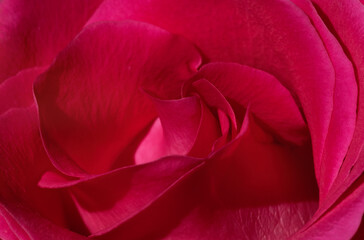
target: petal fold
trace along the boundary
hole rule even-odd
[[[179,96],[181,84],[195,72],[200,62],[200,57],[196,49],[188,42],[161,29],[148,24],[130,21],[123,22],[106,22],[95,24],[84,29],[80,34],[57,58],[55,62],[37,81],[34,88],[39,110],[42,136],[49,155],[54,165],[66,175],[84,177],[90,174],[99,174],[121,166],[134,164],[133,156],[138,145],[152,122],[156,117],[156,112],[150,99],[142,92],[141,88],[157,94],[160,98],[171,98]]]

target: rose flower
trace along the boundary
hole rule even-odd
[[[0,238],[5,240],[26,239],[88,239],[102,240],[127,239],[363,239],[364,185],[364,92],[364,4],[358,0],[181,0],[177,1],[157,0],[1,0],[0,8]]]

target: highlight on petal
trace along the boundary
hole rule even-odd
[[[123,22],[105,22],[86,27],[74,41],[58,56],[54,64],[37,81],[34,88],[38,106],[43,140],[53,164],[64,174],[74,176],[85,176],[89,174],[98,174],[122,166],[133,164],[134,160],[133,156],[137,147],[148,128],[157,115],[152,102],[140,89],[155,93],[161,98],[175,98],[180,96],[181,84],[193,75],[200,63],[200,57],[196,49],[188,42],[161,29],[148,24],[130,21]]]
[[[152,161],[170,155],[184,155],[206,157],[212,150],[212,145],[218,137],[219,127],[214,116],[210,112],[197,95],[174,100],[163,100],[152,98],[157,110],[159,118],[155,122],[147,135],[138,148],[135,157],[135,162],[138,164]]]

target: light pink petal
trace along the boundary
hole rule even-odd
[[[42,179],[41,186],[54,188],[61,187],[66,187],[71,195],[84,222],[91,234],[95,235],[99,235],[109,231],[138,214],[171,189],[173,189],[175,185],[197,169],[204,163],[201,160],[185,157],[172,156],[146,164],[122,168],[84,181],[76,181],[68,185],[57,185],[56,181],[47,186],[48,177]]]
[[[212,61],[235,62],[248,65],[265,71],[275,76],[298,100],[302,106],[311,134],[316,170],[320,166],[319,161],[322,154],[329,126],[333,104],[335,77],[334,69],[321,38],[304,12],[291,2],[283,0],[279,1],[262,0],[252,1],[221,0],[215,1],[209,0],[205,1],[183,0],[170,1],[158,0],[153,1],[139,0],[128,1],[106,0],[100,6],[88,23],[103,20],[113,20],[132,19],[148,22],[161,27],[173,33],[179,34],[194,42],[204,55],[206,62]],[[360,36],[357,30],[354,35]]]
[[[0,114],[1,114],[12,108],[23,108],[31,106],[34,102],[33,91],[33,83],[36,78],[45,68],[30,68],[32,69],[27,69],[20,72],[15,76],[9,78],[4,82],[0,84]]]
[[[217,139],[219,128],[214,117],[203,104],[199,97],[193,96],[175,100],[162,100],[154,98],[152,99],[156,107],[159,118],[154,124],[150,131],[139,146],[135,156],[135,162],[138,164],[152,161],[165,156],[174,155],[182,155],[203,156],[204,153],[206,157],[211,151],[213,142]],[[204,133],[200,133],[203,129],[207,129]],[[195,151],[189,154],[194,147]],[[200,140],[198,136],[204,137]],[[199,143],[199,146],[194,146]]]
[[[48,65],[60,50],[64,48],[70,40],[74,38],[82,28],[88,19],[100,4],[101,0],[83,0],[79,1],[67,0],[44,1],[40,0],[2,0],[0,4],[0,82],[11,76],[16,74],[20,70],[31,67]]]
[[[329,212],[307,228],[297,233],[292,239],[297,239],[328,240],[333,240],[350,239],[355,233],[358,229],[364,214],[364,174],[350,187],[342,200],[331,209],[328,211]]]
[[[250,109],[252,113],[277,135],[287,141],[290,141],[298,144],[302,144],[308,140],[308,134],[306,124],[303,119],[298,107],[290,93],[278,80],[269,74],[253,68],[233,63],[213,63],[205,65],[201,68],[196,77],[206,78],[229,100],[239,104],[240,108],[235,111],[244,112],[250,103]]]
[[[117,167],[134,164],[133,156],[137,147],[148,127],[156,117],[156,111],[151,100],[142,92],[141,88],[157,94],[161,98],[170,98],[180,96],[180,85],[195,72],[200,62],[200,58],[194,47],[186,41],[163,30],[148,24],[127,21],[122,23],[116,22],[106,22],[95,24],[84,29],[80,35],[58,56],[54,64],[38,80],[35,85],[35,93],[39,107],[42,135],[45,145],[54,165],[65,174],[79,176],[101,173]]]

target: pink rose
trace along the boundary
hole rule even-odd
[[[172,1],[154,0],[2,0],[0,7],[0,239],[94,239],[98,240],[123,239],[364,239],[364,151],[364,93],[364,8],[362,0],[243,0],[205,1],[187,0]]]

